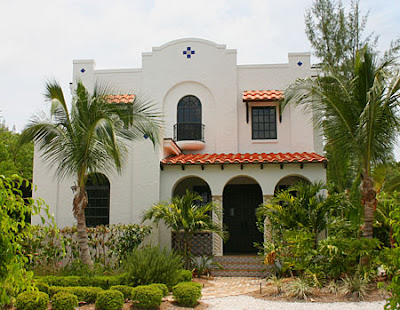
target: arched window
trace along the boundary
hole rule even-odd
[[[109,212],[110,190],[110,184],[106,176],[102,174],[90,174],[86,182],[86,189],[88,196],[88,204],[85,210],[86,223],[87,227],[94,227],[98,225],[109,225]]]
[[[192,95],[187,95],[180,100],[177,107],[177,123],[175,133],[175,141],[188,140],[204,140],[203,136],[202,113],[202,108],[200,100],[196,97]]]

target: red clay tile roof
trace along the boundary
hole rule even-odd
[[[135,96],[134,94],[125,94],[123,95],[108,95],[107,97],[107,101],[110,103],[114,103],[118,104],[123,103],[133,103]]]
[[[326,158],[315,153],[310,153],[305,152],[301,153],[273,153],[265,154],[267,153],[239,154],[199,154],[183,154],[166,158],[161,160],[161,164],[173,165],[186,164],[235,164],[258,163],[281,163],[314,162],[327,162]]]
[[[280,100],[283,96],[283,91],[277,90],[254,90],[250,91],[243,91],[243,101],[273,101]]]

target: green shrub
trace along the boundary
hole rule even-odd
[[[48,284],[50,286],[66,286],[64,287],[71,286],[88,286],[90,285],[85,285],[83,277],[75,276],[45,276],[43,277],[39,277],[38,280]]]
[[[84,301],[88,303],[92,303],[96,301],[97,294],[102,291],[103,291],[103,289],[99,287],[66,287],[53,286],[49,287],[49,295],[52,296],[60,292],[65,292],[73,294],[77,296],[79,300],[80,301]]]
[[[133,288],[129,286],[125,285],[118,285],[110,287],[110,290],[115,290],[119,291],[123,294],[125,299],[132,299],[132,290]]]
[[[95,308],[99,310],[121,310],[124,304],[124,298],[123,294],[119,291],[115,290],[109,290],[105,291],[99,292],[97,296]]]
[[[121,276],[97,276],[89,278],[85,278],[85,284],[88,284],[88,286],[99,287],[103,288],[104,289],[108,289],[112,286],[123,284],[122,283],[123,280]]]
[[[188,282],[192,281],[193,274],[192,273],[190,270],[186,270],[182,269],[183,270],[179,270],[178,277],[178,283],[183,282]]]
[[[159,288],[163,295],[163,296],[167,296],[169,292],[169,290],[167,286],[165,284],[161,283],[155,283],[148,285],[154,287]]]
[[[119,285],[123,283],[125,275],[118,275],[116,276],[98,276],[90,277],[84,276],[86,277],[74,276],[50,276],[38,277],[36,281],[48,284],[50,286],[57,286],[70,287],[83,286],[100,287],[104,289],[108,289],[112,286]]]
[[[74,310],[74,308],[78,306],[78,299],[76,295],[70,293],[64,292],[59,292],[52,297],[52,308],[55,310]]]
[[[133,294],[132,299],[137,302],[139,302],[135,305],[139,308],[143,308],[145,309],[158,307],[161,304],[163,295],[161,289],[155,286],[147,285],[145,286],[138,286],[134,288],[133,289]]]
[[[48,293],[48,291],[49,285],[46,283],[40,280],[36,280],[35,282],[35,286],[37,287],[39,291],[46,293]]]
[[[369,292],[368,283],[368,279],[362,276],[358,273],[353,274],[355,275],[347,276],[341,280],[344,282],[339,290],[340,294],[357,300],[364,300],[365,296],[367,296]]]
[[[35,291],[33,292],[24,292],[18,295],[16,301],[16,305],[18,310],[47,310],[49,301],[49,297],[47,293]]]
[[[192,307],[196,305],[201,296],[202,287],[201,284],[194,282],[182,282],[173,287],[172,291],[175,299],[178,303],[184,306],[187,306]]]
[[[123,266],[127,272],[126,275],[126,284],[131,286],[144,285],[155,283],[164,283],[170,288],[178,282],[178,270],[182,269],[182,257],[176,254],[172,251],[169,251],[165,248],[161,250],[157,247],[148,246],[141,249],[136,249],[129,253],[124,261]]]

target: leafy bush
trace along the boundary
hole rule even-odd
[[[307,281],[301,278],[298,278],[286,284],[285,287],[286,294],[290,297],[307,300],[309,296],[310,298],[314,293],[312,288],[308,283]]]
[[[154,283],[149,285],[149,286],[155,287],[159,289],[160,289],[161,293],[162,291],[163,296],[167,296],[169,292],[169,291],[168,287],[166,285],[162,283]]]
[[[145,309],[158,307],[161,304],[163,295],[161,290],[157,287],[149,285],[144,285],[146,286],[138,286],[134,288],[133,289],[133,294],[132,299],[137,302],[139,302],[135,305],[139,308],[143,308]]]
[[[35,215],[42,219],[44,224],[45,218],[40,214],[46,214],[49,219],[50,217],[48,210],[43,201],[30,198],[23,198],[22,188],[30,188],[31,184],[28,181],[14,175],[12,179],[0,175],[0,275],[0,308],[10,303],[11,299],[23,291],[28,290],[33,288],[33,272],[27,271],[30,256],[26,255],[24,251],[23,245],[31,235],[30,217]]]
[[[186,270],[182,269],[183,270],[179,270],[178,278],[177,282],[179,283],[182,282],[188,282],[192,281],[193,274],[192,273],[190,270]]]
[[[108,291],[99,292],[97,296],[95,308],[99,310],[121,310],[124,304],[124,298],[123,294],[119,291],[115,290],[106,290]]]
[[[129,286],[125,285],[115,285],[117,286],[112,286],[111,285],[110,290],[115,290],[120,291],[123,295],[125,299],[132,299],[132,290],[133,288]]]
[[[49,295],[43,292],[39,292],[35,291],[37,292],[24,292],[18,295],[16,301],[16,305],[18,310],[47,310],[49,301]]]
[[[36,270],[46,270],[51,267],[53,271],[68,275],[77,275],[81,276],[94,274],[96,270],[92,270],[80,263],[79,256],[79,250],[77,238],[77,230],[76,226],[62,228],[59,235],[57,229],[41,226],[32,226],[32,235],[26,237],[23,245],[25,254],[30,260],[30,266]],[[100,264],[102,268],[107,267],[111,269],[118,265],[123,257],[133,249],[140,245],[144,238],[151,233],[151,227],[134,224],[117,224],[119,225],[98,226],[87,229],[89,250],[96,265]],[[62,267],[61,260],[65,257],[68,259],[67,264]]]
[[[187,306],[192,307],[196,305],[201,296],[202,287],[201,284],[194,282],[182,282],[173,287],[172,291],[175,299],[178,303],[184,306]]]
[[[50,286],[49,289],[49,295],[52,296],[60,292],[65,292],[73,294],[77,296],[79,300],[80,301],[84,301],[88,303],[92,303],[96,301],[96,297],[99,292],[103,291],[103,289],[99,287],[66,287],[54,286]]]
[[[123,263],[123,267],[126,271],[126,284],[130,285],[130,286],[145,285],[153,283],[165,283],[169,288],[177,283],[179,274],[178,272],[182,267],[182,257],[176,254],[173,251],[169,251],[165,248],[161,250],[157,247],[146,246],[142,249],[136,249],[129,253]]]
[[[52,308],[55,310],[74,310],[74,308],[78,306],[78,300],[77,296],[70,293],[64,292],[59,292],[52,297]]]

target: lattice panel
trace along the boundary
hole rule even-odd
[[[194,256],[207,255],[211,256],[213,254],[213,250],[212,233],[210,232],[202,232],[194,234],[191,244],[191,252]],[[176,251],[182,251],[183,247],[183,242],[182,244],[183,236],[183,232],[180,233],[180,239],[177,232],[172,232],[172,236],[171,240],[172,244],[172,248]]]

